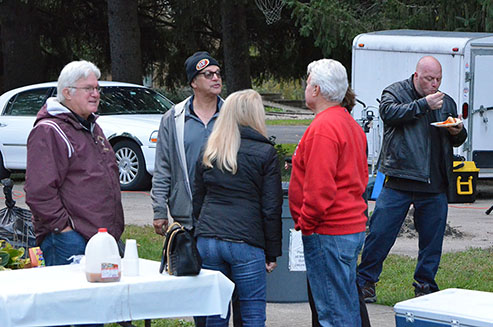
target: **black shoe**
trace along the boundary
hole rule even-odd
[[[366,281],[364,285],[361,288],[361,292],[363,296],[365,303],[375,303],[377,299],[375,288],[375,283]]]
[[[414,290],[415,296],[416,297],[418,297],[429,294],[434,292],[434,290],[431,290],[429,284],[420,283],[416,282],[413,282],[413,286],[415,287],[415,292]]]

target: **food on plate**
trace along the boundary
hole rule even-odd
[[[449,116],[445,121],[439,122],[435,124],[437,125],[443,125],[454,124],[460,122],[460,119]]]

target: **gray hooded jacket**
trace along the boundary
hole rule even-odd
[[[193,227],[192,210],[192,195],[188,173],[184,142],[184,131],[186,110],[192,97],[190,97],[177,104],[170,110],[164,114],[159,128],[157,145],[156,146],[155,167],[153,177],[151,195],[154,214],[154,219],[168,219],[168,208],[174,220],[188,227]]]

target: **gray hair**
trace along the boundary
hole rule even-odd
[[[327,100],[333,102],[341,103],[345,95],[348,88],[348,82],[346,68],[339,62],[332,59],[321,59],[308,64],[307,73],[311,76],[310,83],[312,86],[317,85],[320,87],[321,95]]]
[[[83,60],[80,61],[73,61],[67,64],[62,70],[58,78],[57,87],[57,98],[60,102],[64,102],[65,98],[62,92],[63,89],[74,85],[78,80],[82,78],[87,78],[93,72],[98,80],[101,75],[100,71],[97,66],[90,62]],[[70,90],[70,93],[73,94],[76,90]]]

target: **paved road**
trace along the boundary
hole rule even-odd
[[[289,126],[271,125],[267,125],[267,132],[268,136],[276,136],[275,142],[279,144],[283,144],[290,143],[298,144],[303,134],[308,126]]]

